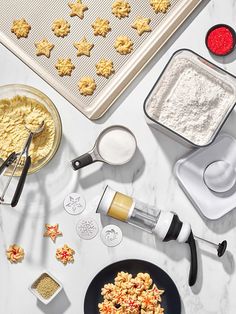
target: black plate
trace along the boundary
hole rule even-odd
[[[98,303],[102,302],[101,289],[106,283],[113,283],[116,276],[118,272],[123,271],[128,272],[135,276],[140,272],[145,272],[149,273],[154,282],[158,287],[158,288],[166,290],[162,297],[162,306],[165,310],[165,314],[181,314],[181,303],[179,294],[175,284],[166,272],[165,272],[160,268],[153,264],[146,261],[140,260],[135,260],[126,260],[115,263],[108,266],[99,272],[94,278],[90,284],[86,293],[84,304],[84,314],[98,314]]]

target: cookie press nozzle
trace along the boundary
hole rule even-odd
[[[192,286],[196,283],[198,269],[196,244],[194,239],[198,239],[206,243],[217,247],[218,256],[222,256],[226,249],[228,242],[224,241],[218,245],[198,237],[194,236],[191,227],[189,223],[181,221],[176,213],[168,211],[163,211],[159,210],[121,193],[115,191],[107,186],[98,205],[97,212],[106,215],[124,222],[156,235],[161,241],[166,242],[174,239],[180,243],[186,243],[189,245],[191,256],[191,260],[189,276],[189,285]]]

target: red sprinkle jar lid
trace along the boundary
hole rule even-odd
[[[206,45],[209,51],[213,54],[219,56],[225,56],[229,54],[234,50],[236,42],[236,34],[234,30],[229,26],[225,24],[218,24],[209,29],[207,33],[205,40]]]

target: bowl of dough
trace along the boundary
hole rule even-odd
[[[31,157],[31,165],[28,173],[35,173],[48,163],[55,155],[60,145],[62,133],[62,126],[60,116],[53,102],[42,92],[30,86],[17,84],[0,86],[0,165],[13,152],[21,152],[28,137],[29,133],[29,129],[37,128],[40,123],[44,122],[44,127],[41,133],[40,133],[34,137],[30,146],[29,153]],[[4,174],[9,175],[14,167],[13,163],[6,171]],[[21,174],[22,167],[21,164],[14,174],[17,176]]]

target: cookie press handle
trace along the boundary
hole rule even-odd
[[[71,163],[73,170],[78,170],[94,162],[94,161],[91,154],[90,153],[86,153],[72,160]]]
[[[167,242],[171,240],[175,240],[181,243],[185,243],[189,244],[191,256],[190,260],[189,285],[192,286],[195,284],[197,277],[198,270],[197,255],[195,240],[192,233],[190,224],[181,222],[178,217],[175,213],[162,211],[161,210],[154,232],[162,241]]]

